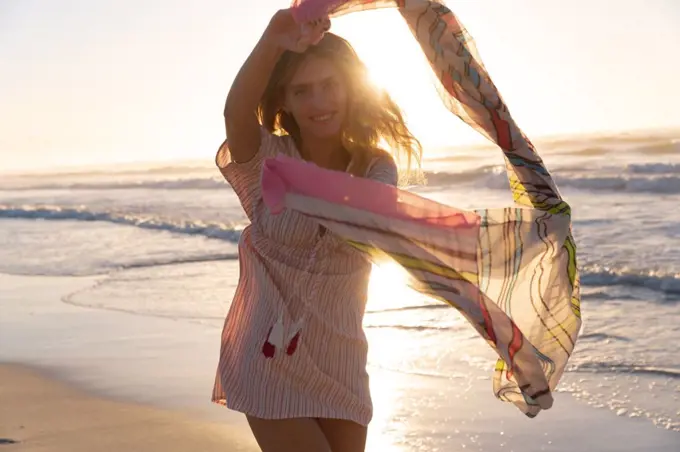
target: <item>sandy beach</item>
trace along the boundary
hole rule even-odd
[[[68,295],[95,285],[103,277],[0,276],[0,363],[10,363],[0,366],[0,438],[18,443],[1,445],[4,451],[77,451],[138,450],[143,451],[216,450],[257,450],[243,417],[209,402],[220,329],[196,323],[71,305],[61,301]],[[493,451],[497,450],[556,451],[575,450],[675,452],[680,445],[680,434],[658,428],[645,420],[617,416],[609,410],[592,408],[567,394],[557,393],[555,408],[530,421],[513,408],[492,398],[485,375],[453,377],[442,385],[427,376],[406,375],[371,367],[375,415],[369,431],[368,451]]]
[[[93,285],[100,278],[51,278],[0,275],[0,357],[0,369],[0,446],[7,451],[187,451],[259,451],[242,420],[208,402],[210,374],[203,374],[206,380],[199,382],[185,381],[187,388],[198,390],[189,396],[182,394],[180,381],[189,374],[181,372],[193,353],[173,345],[173,337],[190,347],[190,336],[176,335],[182,325],[171,321],[162,322],[163,335],[152,318],[71,306],[61,301],[63,296]],[[183,354],[180,364],[155,376],[150,370],[164,358],[167,366],[173,353]],[[164,381],[156,385],[153,378],[161,374]],[[194,339],[201,336],[192,330]]]
[[[108,400],[90,395],[46,376],[34,369],[18,365],[0,365],[0,445],[4,446],[2,450],[31,452],[36,451],[68,452],[91,451],[161,451],[165,452],[195,450],[206,451],[253,451],[258,450],[253,442],[237,430],[219,423],[193,419],[185,414],[117,401]]]

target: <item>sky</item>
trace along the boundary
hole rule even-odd
[[[0,172],[61,166],[108,165],[125,162],[188,159],[210,161],[224,137],[222,110],[230,84],[276,9],[287,7],[287,0],[128,0],[106,1],[78,0],[1,0],[0,11]],[[680,0],[572,0],[568,2],[544,0],[447,0],[447,5],[456,13],[474,37],[483,60],[519,125],[530,136],[670,127],[680,125],[680,57]],[[428,149],[474,142],[480,138],[441,107],[415,42],[395,10],[350,14],[333,20],[332,30],[352,42],[376,81],[386,87],[403,108],[412,130]]]

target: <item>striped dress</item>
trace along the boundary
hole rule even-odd
[[[371,266],[365,257],[331,233],[325,233],[318,223],[296,212],[288,210],[276,215],[271,215],[262,200],[260,183],[262,163],[265,158],[281,153],[297,158],[301,158],[291,137],[273,135],[261,129],[261,146],[254,158],[244,163],[230,162],[226,142],[219,148],[216,164],[237,195],[250,223],[244,230],[238,243],[240,271],[239,282],[223,328],[219,361],[212,398],[213,402],[225,405],[229,408],[261,419],[279,419],[303,417],[345,419],[367,426],[373,415],[366,364],[368,347],[362,326]],[[392,159],[386,156],[373,160],[366,177],[395,185],[398,172]],[[282,318],[285,346],[274,353],[268,342],[272,327]],[[294,325],[303,315],[306,319],[298,337],[293,341]]]

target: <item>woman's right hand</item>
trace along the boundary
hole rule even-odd
[[[330,30],[330,20],[328,17],[303,24],[296,22],[290,8],[277,11],[272,18],[265,32],[268,39],[282,49],[300,53],[305,51],[309,46],[318,43],[321,39],[326,31]]]

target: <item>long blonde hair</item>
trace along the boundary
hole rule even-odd
[[[329,59],[335,64],[344,78],[347,85],[350,98],[347,115],[347,120],[342,133],[342,144],[349,153],[352,161],[351,173],[363,177],[374,155],[387,151],[394,159],[399,167],[401,183],[421,181],[422,175],[421,170],[422,146],[409,130],[404,120],[401,110],[384,89],[380,89],[370,82],[367,69],[350,44],[342,38],[332,33],[327,33],[318,44],[310,47],[303,53],[287,51],[281,56],[272,73],[258,109],[258,115],[263,127],[273,133],[291,135],[299,146],[300,142],[300,130],[293,116],[282,109],[285,86],[306,58],[311,56]],[[381,149],[385,144],[388,149]]]

